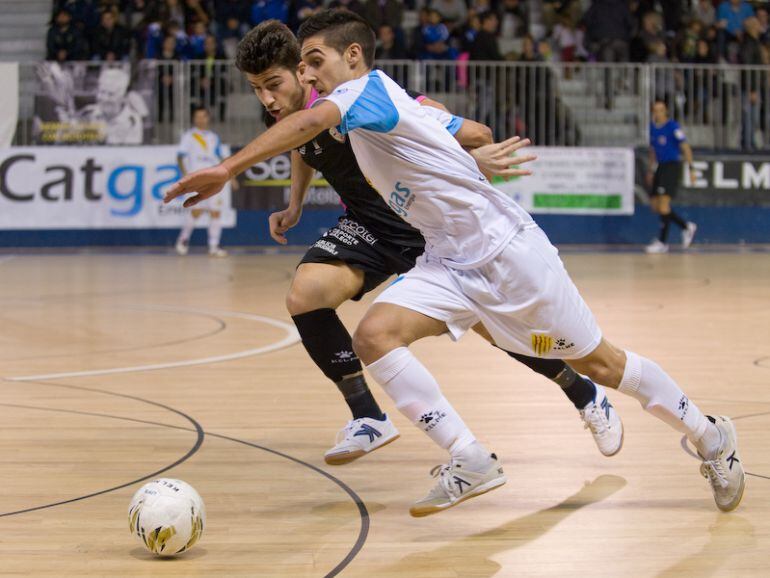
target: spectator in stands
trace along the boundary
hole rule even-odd
[[[218,112],[219,121],[224,121],[226,110],[226,103],[228,88],[228,63],[222,60],[222,55],[217,45],[215,37],[208,35],[204,42],[203,64],[194,69],[191,75],[191,86],[193,94],[193,100],[198,103]]]
[[[403,18],[404,4],[398,0],[366,0],[363,6],[363,15],[370,24],[375,30],[379,30],[384,24],[389,27],[395,32],[401,29]]]
[[[375,54],[375,60],[398,60],[407,58],[407,53],[403,43],[396,42],[395,30],[387,24],[383,24],[378,29],[377,44]]]
[[[423,50],[420,55],[420,59],[425,60],[455,60],[458,55],[457,50],[450,46],[449,42],[450,36],[448,28],[442,21],[441,15],[434,9],[430,9],[429,23],[422,28],[422,38]]]
[[[691,14],[691,19],[698,21],[702,24],[704,28],[708,28],[716,24],[716,12],[712,0],[697,0],[692,9]]]
[[[520,37],[527,32],[527,19],[525,11],[519,0],[504,0],[500,3],[498,14],[500,25],[500,37],[510,39]]]
[[[438,13],[441,17],[442,22],[449,28],[461,25],[467,18],[467,8],[465,0],[432,0],[430,7]]]
[[[748,18],[754,15],[754,11],[750,4],[743,0],[725,0],[720,3],[717,12],[717,27],[719,31],[717,38],[719,55],[723,58],[728,57],[728,44],[732,42],[737,42],[741,39],[744,29],[744,21]]]
[[[174,21],[183,30],[185,30],[185,12],[180,4],[179,0],[166,0],[160,10],[160,21],[167,24],[167,25]]]
[[[214,5],[214,14],[217,27],[217,31],[221,39],[225,30],[230,28],[229,22],[234,19],[238,24],[233,28],[238,29],[249,20],[249,3],[241,0],[215,0]]]
[[[66,8],[70,13],[73,25],[80,30],[81,34],[85,37],[99,25],[99,12],[97,6],[97,0],[64,0],[57,3],[58,8]]]
[[[638,36],[641,45],[644,51],[644,61],[649,61],[650,55],[654,53],[653,46],[661,41],[665,41],[665,37],[663,29],[663,19],[659,13],[651,11],[644,14],[641,21],[641,29]]]
[[[538,53],[537,45],[534,39],[531,35],[526,35],[523,39],[522,46],[522,50],[517,61],[531,63],[543,61],[542,55]]]
[[[702,24],[697,20],[692,20],[685,29],[678,44],[678,58],[680,62],[694,62],[697,55],[697,45],[699,40],[702,36]]]
[[[201,2],[201,0],[184,0],[184,6],[183,6],[186,25],[189,32],[196,23],[202,22],[206,28],[212,20],[211,15],[205,6]]]
[[[292,4],[292,10],[289,19],[289,27],[296,31],[303,22],[311,16],[324,8],[323,0],[298,0]]]
[[[105,11],[101,17],[101,23],[95,32],[92,47],[93,58],[98,60],[111,61],[119,61],[125,59],[129,56],[130,46],[130,35],[126,28],[116,23],[116,17],[114,13],[110,11]]]
[[[408,40],[410,55],[413,58],[419,58],[424,51],[423,36],[422,32],[425,26],[430,25],[431,10],[428,8],[423,6],[418,13],[418,25],[410,31]]]
[[[558,22],[554,28],[551,36],[551,40],[557,51],[561,62],[575,62],[577,58],[578,34],[574,22],[568,14],[562,14],[557,17]]]
[[[70,12],[66,9],[60,9],[55,13],[54,22],[47,34],[47,59],[61,62],[71,60],[78,60],[84,57],[84,43],[80,31],[72,25],[72,18]]]
[[[329,8],[334,9],[345,9],[350,11],[363,17],[364,15],[364,6],[361,0],[332,0],[328,5]]]
[[[767,7],[758,7],[756,10],[756,16],[759,22],[760,26],[760,42],[763,44],[767,44],[770,40],[770,19]]]
[[[499,24],[497,13],[489,11],[480,16],[480,28],[470,49],[470,60],[483,61],[501,61],[504,59],[500,51],[497,35]]]
[[[191,33],[189,36],[188,57],[195,60],[204,58],[204,45],[208,36],[205,24],[201,21],[197,21],[191,28]]]
[[[168,23],[166,30],[166,35],[172,35],[176,40],[176,51],[180,59],[185,60],[189,58],[190,51],[189,44],[189,37],[176,21],[172,21]]]
[[[167,61],[179,60],[180,56],[177,51],[177,39],[172,35],[168,35],[163,38],[161,48],[157,58],[164,62],[158,64],[156,78],[156,101],[159,121],[169,120],[172,123],[175,119],[175,81],[178,71],[175,64]]]
[[[244,22],[232,16],[225,21],[224,26],[219,26],[219,35],[218,39],[225,57],[230,60],[234,59],[237,51],[237,46],[240,40],[246,32],[247,27]]]
[[[589,44],[589,49],[597,58],[601,62],[607,63],[620,62],[627,62],[629,58],[629,44],[634,26],[634,22],[630,9],[626,0],[594,0],[584,18],[584,24],[586,28],[586,40]],[[604,106],[608,109],[612,108],[614,99],[616,79],[615,71],[611,67],[607,67],[604,72]]]
[[[744,150],[754,150],[758,148],[756,134],[760,125],[760,96],[761,88],[767,85],[767,74],[761,69],[741,70],[742,108],[742,144]],[[753,16],[746,19],[744,23],[744,32],[740,49],[740,63],[745,65],[760,66],[764,64],[760,39],[761,31],[761,25],[758,19]]]
[[[460,41],[461,52],[469,57],[472,50],[473,45],[478,34],[481,30],[481,20],[479,15],[482,15],[488,12],[488,10],[477,12],[475,7],[468,10],[468,19],[464,25],[457,31],[457,35]]]

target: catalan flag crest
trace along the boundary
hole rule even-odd
[[[532,343],[532,347],[535,354],[540,357],[544,356],[552,349],[553,345],[553,338],[547,335],[534,333],[531,335]]]

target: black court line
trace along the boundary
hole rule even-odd
[[[227,323],[220,318],[210,314],[200,313],[192,311],[170,311],[174,313],[185,313],[191,315],[210,319],[216,322],[217,326],[215,329],[200,334],[179,339],[151,344],[121,348],[88,351],[83,353],[89,355],[133,352],[185,344],[211,337],[223,331],[227,328]],[[71,357],[74,353],[63,353],[43,356],[0,358],[0,361],[11,359],[14,361],[25,360],[36,360],[67,357]],[[159,310],[145,309],[140,309],[141,311],[156,312]],[[162,310],[159,312],[170,312]]]
[[[69,500],[7,513],[0,513],[0,517],[15,515],[74,502],[118,490],[156,476],[180,464],[190,458],[200,447],[205,435],[248,446],[283,458],[305,467],[323,476],[337,485],[348,495],[357,507],[361,522],[358,536],[354,544],[344,558],[329,572],[322,578],[332,578],[344,570],[358,554],[366,542],[370,526],[370,516],[363,501],[356,492],[341,480],[314,465],[274,449],[244,440],[210,432],[204,432],[198,422],[181,412],[159,403],[133,396],[78,386],[41,382],[25,382],[31,383],[89,391],[141,401],[167,409],[184,417],[193,424],[193,428],[134,418],[101,413],[33,406],[18,404],[0,403],[1,406],[108,418],[187,431],[195,431],[198,435],[198,440],[192,451],[170,465],[154,473],[125,484]]]

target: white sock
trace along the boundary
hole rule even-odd
[[[193,211],[187,210],[185,215],[185,219],[177,241],[183,243],[188,243],[195,226],[195,220],[191,212]]]
[[[436,380],[412,353],[405,346],[393,350],[367,367],[369,373],[391,398],[399,411],[421,429],[438,445],[449,452],[452,457],[463,461],[469,469],[482,471],[488,467],[490,453],[479,444],[460,416],[443,395]]]
[[[210,250],[217,249],[220,243],[222,227],[220,218],[215,218],[210,216],[209,224],[208,229],[208,244]]]
[[[668,374],[657,363],[626,350],[627,359],[622,380],[617,390],[637,399],[646,411],[657,417],[678,431],[685,433],[690,441],[694,444],[703,457],[711,458],[719,449],[721,435],[715,425],[708,420],[699,409],[683,392]]]

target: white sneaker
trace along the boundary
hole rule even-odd
[[[410,514],[415,517],[421,517],[437,513],[452,507],[470,498],[481,495],[502,486],[507,481],[500,463],[495,454],[491,454],[492,464],[485,472],[474,472],[463,468],[463,465],[453,460],[447,465],[442,465],[434,467],[430,474],[438,478],[438,483],[424,498],[414,503],[410,509]]]
[[[668,252],[669,246],[658,239],[654,239],[650,244],[645,247],[645,252],[649,254],[663,254]]]
[[[744,469],[738,454],[736,430],[731,420],[724,416],[715,416],[715,424],[722,435],[722,444],[715,458],[708,460],[704,460],[700,468],[701,474],[709,480],[717,507],[721,510],[727,512],[734,510],[739,504],[742,498],[745,486],[745,478]]]
[[[181,240],[177,240],[175,247],[176,252],[181,256],[187,255],[189,250],[189,243]]]
[[[208,255],[212,257],[219,258],[227,257],[228,255],[227,251],[224,250],[219,247],[215,247],[213,248],[209,248]]]
[[[698,227],[696,223],[692,222],[688,222],[686,228],[682,230],[682,247],[685,249],[689,248],[693,241],[696,232]]]
[[[595,384],[596,390],[595,400],[580,410],[580,416],[584,423],[584,428],[590,430],[601,453],[608,457],[615,455],[621,450],[624,438],[624,432],[622,422],[607,396],[606,391],[602,386]]]
[[[343,429],[338,432],[334,447],[327,451],[324,456],[325,462],[330,465],[343,465],[359,458],[396,440],[400,435],[397,429],[390,419],[385,414],[385,420],[379,420],[366,417],[350,421]]]

